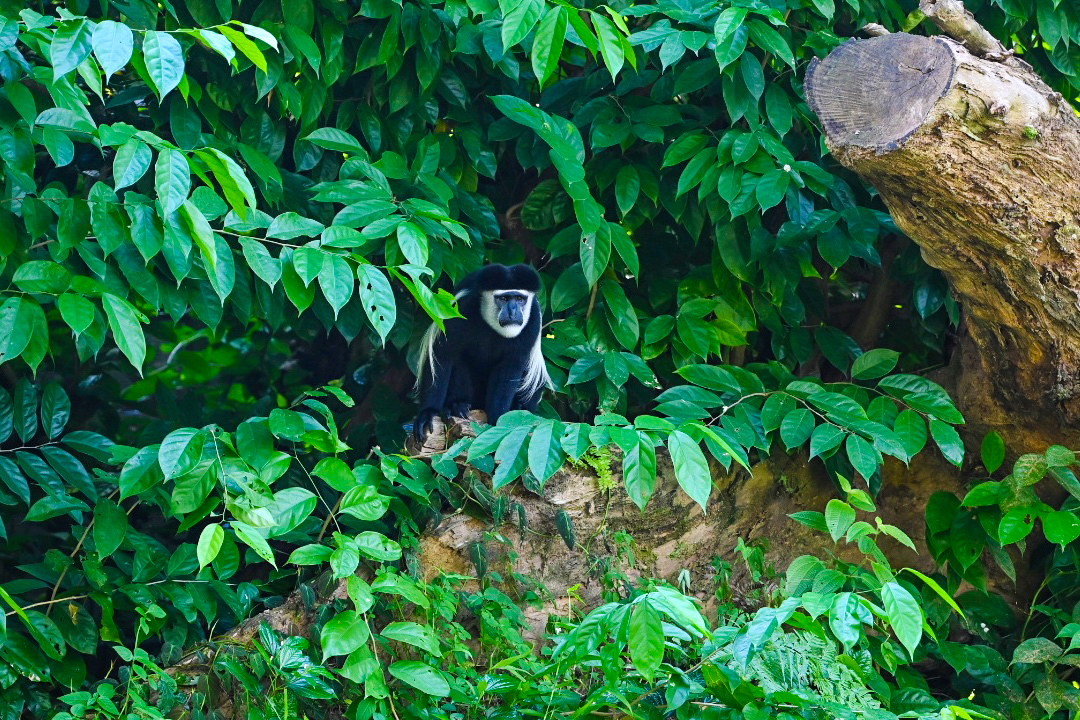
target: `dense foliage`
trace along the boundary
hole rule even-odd
[[[980,484],[963,500],[941,496],[926,510],[931,549],[944,568],[938,579],[892,569],[875,542],[883,534],[910,544],[903,531],[872,519],[884,454],[907,462],[930,442],[957,466],[965,452],[954,426],[964,421],[944,391],[918,373],[945,360],[959,308],[868,189],[829,160],[800,88],[805,65],[873,21],[895,30],[929,31],[911,0],[796,0],[575,4],[537,0],[318,0],[0,3],[0,583],[0,717],[154,717],[182,708],[205,718],[231,704],[254,717],[476,717],[621,712],[650,715],[894,717],[903,712],[965,716],[964,706],[1011,715],[1078,707],[1071,683],[1078,523],[1073,499],[1053,510],[1030,490],[1047,473],[1080,499],[1068,450],[1022,458],[1009,477]],[[663,582],[613,585],[608,605],[552,622],[555,651],[535,654],[520,638],[521,612],[477,549],[478,593],[454,575],[423,583],[414,572],[416,537],[440,513],[472,502],[501,520],[518,520],[499,489],[517,479],[539,488],[568,460],[615,456],[628,495],[644,509],[656,485],[657,449],[665,446],[684,490],[704,508],[712,490],[710,463],[748,465],[768,453],[808,446],[846,497],[797,519],[859,546],[865,565],[800,558],[777,594],[767,569],[756,567],[766,607],[748,618],[728,603],[718,618],[705,618],[691,599]],[[547,285],[545,351],[556,386],[538,416],[517,412],[429,463],[399,453],[410,413],[410,350],[428,323],[455,316],[451,284],[484,262],[526,260],[539,268]],[[969,2],[970,9],[1069,99],[1080,86],[1080,14],[1070,2]],[[1010,572],[1008,545],[1022,543],[1038,519],[1059,550],[1047,555],[1046,598],[1019,628],[1001,602],[976,590],[952,600],[962,580],[983,587],[982,554]],[[242,648],[218,641],[226,630],[287,598],[318,614],[314,638],[284,637],[265,626]],[[161,672],[192,651],[213,682]],[[1000,468],[1000,439],[990,438],[983,452],[987,472]],[[344,579],[345,594],[328,601],[325,584]],[[493,494],[464,463],[493,477]],[[729,599],[720,563],[715,593]]]

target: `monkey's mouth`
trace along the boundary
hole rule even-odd
[[[500,318],[499,323],[501,327],[516,326],[521,324],[519,320],[512,318]]]

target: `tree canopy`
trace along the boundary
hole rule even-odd
[[[1079,489],[1063,447],[1013,470],[1017,495],[982,490],[972,515],[952,494],[926,510],[940,576],[894,572],[875,541],[910,538],[891,524],[856,521],[856,510],[873,515],[886,455],[906,464],[923,451],[963,464],[962,413],[926,371],[946,363],[961,312],[941,274],[926,265],[870,188],[830,158],[802,86],[806,67],[873,22],[893,31],[934,32],[912,0],[751,0],[572,3],[555,0],[218,0],[43,3],[0,1],[0,608],[0,717],[156,717],[182,706],[200,718],[223,712],[218,685],[253,717],[476,717],[542,708],[650,713],[716,706],[814,715],[847,705],[870,713],[961,712],[934,695],[915,664],[931,655],[955,669],[954,700],[978,685],[983,712],[1021,705],[1035,678],[1009,672],[998,649],[992,675],[975,669],[975,650],[946,641],[960,584],[986,585],[981,556],[1010,572],[1005,545],[1021,543],[1033,527],[1031,484],[1051,472],[1069,492]],[[518,633],[522,617],[480,547],[473,553],[481,590],[463,591],[459,576],[425,583],[414,569],[418,535],[447,511],[479,506],[498,523],[525,520],[503,488],[516,481],[538,491],[568,462],[615,467],[626,493],[645,513],[667,456],[680,487],[704,510],[717,473],[800,448],[826,469],[844,499],[796,518],[866,553],[865,567],[803,557],[751,621],[737,612],[710,619],[669,583],[645,583],[585,617],[565,617],[554,656],[531,655]],[[486,262],[531,262],[544,278],[544,352],[555,386],[537,414],[515,412],[428,462],[403,452],[417,344],[427,326],[456,316],[452,284]],[[1080,91],[1080,11],[1067,1],[972,0],[975,17],[1071,102]],[[251,647],[223,649],[216,637],[286,598],[317,614],[318,633],[307,639],[260,628]],[[1067,684],[1048,669],[1033,690],[1048,712],[1077,703]],[[1080,523],[1066,506],[1045,530],[1069,565]],[[163,672],[194,647],[212,673],[211,688]],[[1014,658],[1028,669],[1061,657],[1038,642]],[[1006,623],[998,600],[965,605],[971,616]],[[1001,437],[992,436],[981,453],[987,474],[1002,467]],[[1036,628],[1050,637],[1066,626],[1071,605]],[[576,678],[568,668],[597,658],[599,664]],[[328,598],[325,579],[340,580],[345,591]],[[569,517],[559,530],[574,545]]]

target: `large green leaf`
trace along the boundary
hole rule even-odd
[[[106,83],[111,75],[124,68],[132,58],[134,46],[134,36],[132,30],[125,24],[110,20],[106,20],[97,24],[92,33],[92,43],[93,51],[105,75]]]
[[[164,32],[150,30],[145,32],[142,49],[147,72],[160,100],[179,84],[184,74],[185,64],[182,47],[172,34]]]
[[[106,293],[101,296],[109,325],[117,345],[135,368],[141,373],[146,354],[146,345],[145,336],[140,321],[140,315],[128,301],[110,293]]]
[[[360,263],[357,267],[357,276],[359,281],[358,292],[369,320],[384,344],[388,335],[393,328],[397,317],[397,307],[392,287],[386,277],[380,269],[367,263]]]
[[[697,441],[681,430],[676,430],[669,436],[668,447],[672,457],[677,481],[684,491],[705,511],[707,507],[712,487],[712,481],[708,463]]]
[[[58,79],[77,68],[90,53],[92,49],[92,41],[93,25],[84,18],[76,18],[61,23],[49,47],[49,55],[53,68],[54,81]]]
[[[155,168],[155,187],[162,208],[162,212],[166,214],[173,213],[181,207],[187,198],[191,187],[189,164],[183,153],[177,150],[165,148],[159,151],[159,155]]]
[[[347,655],[365,644],[369,637],[369,630],[364,614],[349,610],[338,613],[323,626],[320,636],[324,659],[341,655]]]
[[[919,603],[906,588],[896,581],[885,583],[881,590],[882,601],[891,626],[903,646],[907,649],[909,654],[913,656],[922,636],[924,620],[922,609]]]
[[[439,671],[422,662],[410,660],[401,660],[390,665],[389,670],[392,675],[407,684],[429,695],[441,697],[450,694],[450,685]]]

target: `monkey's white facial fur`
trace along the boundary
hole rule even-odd
[[[481,291],[480,308],[483,319],[496,333],[506,338],[513,338],[518,336],[529,322],[534,293],[526,290],[507,289]]]

